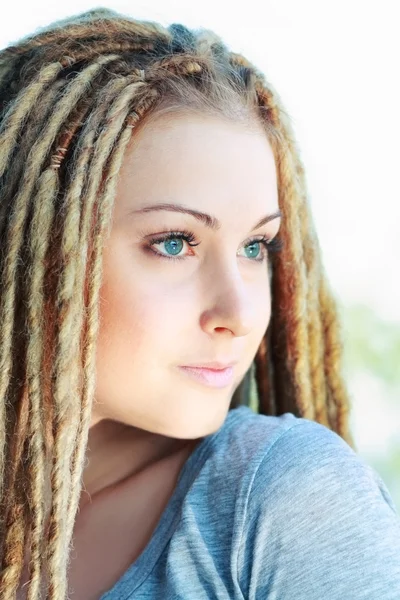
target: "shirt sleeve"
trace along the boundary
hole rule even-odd
[[[379,475],[337,434],[321,424],[305,419],[298,419],[296,424],[281,434],[262,459],[255,473],[245,506],[241,541],[238,554],[238,571],[239,585],[246,600],[395,600],[400,600],[400,518],[388,490]]]

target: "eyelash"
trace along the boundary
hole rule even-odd
[[[151,247],[156,244],[165,242],[171,239],[182,239],[187,242],[189,246],[193,247],[198,246],[201,242],[194,243],[196,238],[192,231],[185,230],[179,231],[170,231],[155,238],[150,239],[147,247],[149,251],[159,257],[174,261],[186,259],[186,256],[170,256],[162,254]],[[278,252],[283,249],[283,241],[279,238],[275,237],[270,241],[265,235],[260,238],[255,238],[250,240],[246,246],[250,246],[255,243],[261,243],[266,251],[261,258],[249,259],[255,262],[264,262],[268,254]]]

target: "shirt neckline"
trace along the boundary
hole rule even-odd
[[[111,600],[115,598],[126,599],[139,588],[154,568],[162,552],[170,540],[179,522],[180,516],[179,509],[198,472],[210,453],[217,439],[222,432],[230,429],[242,413],[248,411],[255,412],[246,405],[241,405],[233,409],[229,410],[221,427],[215,432],[203,438],[186,460],[179,474],[175,488],[148,543],[142,552],[110,589],[101,596],[99,600]],[[128,595],[123,596],[122,591],[126,586],[130,582]]]

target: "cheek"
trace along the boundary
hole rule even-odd
[[[140,268],[133,266],[121,252],[118,257],[109,255],[105,260],[103,267],[103,283],[100,294],[100,327],[97,350],[99,375],[104,379],[107,372],[109,376],[132,380],[134,374],[137,376],[151,370],[153,363],[159,359],[168,361],[168,356],[172,357],[178,326],[181,332],[184,327],[184,303],[181,294],[167,286],[161,277],[150,277],[148,272],[142,272]],[[186,307],[192,305],[186,301]]]
[[[256,351],[264,336],[271,320],[271,292],[269,282],[261,287],[258,294],[257,293],[254,302],[254,309],[258,317],[252,338],[253,338]]]
[[[115,277],[110,277],[102,288],[100,300],[100,328],[98,344],[98,354],[104,368],[108,368],[112,364],[117,364],[127,366],[132,363],[133,358],[137,359],[146,354],[146,347],[151,347],[157,340],[157,331],[162,335],[163,321],[156,296],[150,294],[144,295],[143,290],[132,281],[117,282]]]

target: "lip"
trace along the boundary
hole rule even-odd
[[[232,384],[234,371],[232,365],[225,366],[224,368],[212,368],[208,366],[206,367],[197,365],[195,366],[180,366],[179,369],[193,379],[207,386],[215,388],[223,388]],[[210,365],[217,365],[222,363],[207,363]]]
[[[237,363],[234,361],[228,362],[222,362],[214,361],[212,362],[204,362],[193,364],[187,364],[183,366],[185,367],[196,368],[200,368],[212,370],[222,370],[233,366]]]

